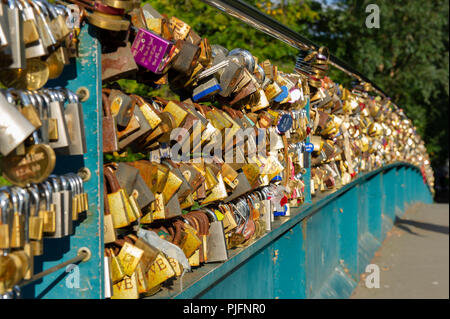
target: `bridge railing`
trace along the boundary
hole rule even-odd
[[[408,207],[419,202],[432,203],[432,195],[427,185],[423,181],[420,169],[407,163],[394,163],[365,174],[338,190],[319,193],[311,202],[291,211],[291,216],[278,218],[273,226],[273,230],[245,249],[237,249],[232,251],[230,259],[222,264],[207,264],[184,276],[182,280],[178,279],[171,290],[163,290],[152,298],[228,298],[235,299],[272,298],[348,298],[356,286],[362,274],[394,223],[396,216],[401,216]]]

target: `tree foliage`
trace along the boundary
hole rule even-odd
[[[448,128],[447,124],[449,91],[448,84],[449,77],[448,32],[448,0],[423,1],[419,0],[409,0],[408,2],[377,0],[247,0],[247,2],[318,44],[327,46],[333,54],[340,58],[371,79],[387,93],[397,105],[405,109],[406,113],[413,121],[426,143],[435,165],[440,165],[448,159]],[[192,26],[199,35],[208,38],[212,44],[220,44],[229,49],[239,47],[250,51],[261,60],[269,59],[283,70],[292,72],[297,51],[236,19],[225,14],[199,0],[143,0],[148,2],[160,12],[170,16],[174,15]],[[368,14],[365,9],[371,3],[378,5],[380,10],[380,28],[367,29],[365,22]],[[334,68],[330,74],[333,80],[347,85],[354,80]]]
[[[329,7],[317,2],[311,7],[319,12],[320,18],[310,25],[309,32],[315,41],[329,47],[330,51],[351,65],[371,79],[387,93],[395,103],[404,109],[407,115],[411,118],[425,142],[435,165],[440,165],[448,159],[448,108],[449,86],[448,21],[448,1],[444,0],[429,1],[411,0],[407,2],[360,0],[339,0]],[[378,4],[380,15],[380,28],[367,28],[365,23],[367,15],[365,8],[372,3]],[[336,74],[333,78],[347,80]]]

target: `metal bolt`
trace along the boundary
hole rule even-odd
[[[81,247],[78,251],[77,254],[80,255],[84,253],[85,255],[86,253],[86,257],[81,260],[84,262],[88,261],[91,257],[91,252],[89,248],[85,247]]]
[[[81,87],[77,89],[76,94],[81,102],[85,102],[89,97],[90,95],[89,90],[85,87]]]
[[[79,177],[80,176],[82,178],[83,182],[87,182],[91,177],[91,173],[89,169],[85,167],[81,167],[77,173]]]

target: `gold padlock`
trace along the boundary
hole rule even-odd
[[[125,242],[122,247],[117,257],[123,267],[123,272],[124,270],[125,275],[130,276],[135,272],[136,268],[139,263],[144,251],[133,245],[127,242]]]
[[[151,266],[147,274],[148,289],[151,289],[156,287],[167,280],[175,276],[176,274],[167,258],[161,253],[159,253],[155,261]]]

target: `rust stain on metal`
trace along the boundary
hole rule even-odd
[[[274,258],[272,258],[274,264],[276,264],[276,262],[278,258],[278,250],[275,250],[274,253]]]
[[[306,241],[306,237],[307,233],[306,235],[307,218],[306,218],[302,220],[302,234],[304,242]]]

